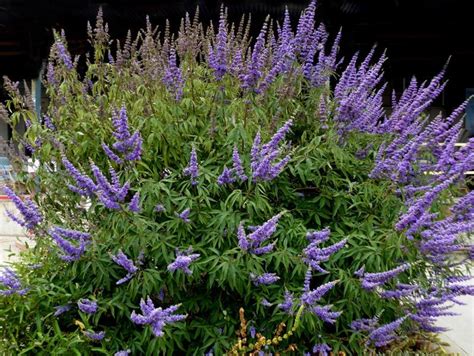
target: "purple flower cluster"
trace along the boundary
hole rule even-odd
[[[186,317],[186,315],[180,314],[175,314],[181,304],[171,306],[167,308],[163,309],[160,307],[156,308],[152,300],[148,296],[146,301],[141,299],[140,306],[142,314],[137,314],[133,311],[130,318],[135,324],[142,325],[150,325],[152,329],[153,334],[157,337],[162,337],[164,334],[163,329],[166,325],[175,323],[184,320]]]
[[[386,346],[397,338],[396,330],[400,328],[403,323],[409,316],[404,316],[390,323],[381,326],[375,329],[369,333],[369,338],[367,343],[373,343],[377,347]]]
[[[129,191],[130,184],[127,182],[121,186],[117,172],[111,167],[109,167],[109,172],[111,177],[110,181],[92,161],[90,165],[96,182],[85,174],[80,172],[73,164],[63,157],[62,160],[65,167],[69,174],[75,180],[75,185],[68,184],[69,189],[81,195],[88,196],[97,195],[98,199],[109,209],[117,210],[121,209],[120,203],[123,203]],[[133,212],[139,211],[139,196],[136,192],[129,205],[129,209]]]
[[[330,282],[324,284],[313,290],[309,290],[304,292],[301,297],[301,301],[305,304],[309,306],[313,306],[314,305],[328,292],[338,283],[338,280]]]
[[[12,212],[8,211],[6,213],[9,218],[19,224],[19,225],[28,229],[32,229],[39,225],[43,221],[43,217],[39,210],[38,206],[29,198],[25,198],[23,202],[18,195],[17,196],[13,190],[5,186],[3,189],[5,193],[14,204],[22,216],[23,218],[16,217]]]
[[[287,290],[286,289],[284,296],[284,301],[276,306],[282,310],[286,313],[292,315],[293,313],[292,308],[293,310],[294,302],[294,295],[290,292]]]
[[[252,233],[246,235],[242,222],[239,226],[237,234],[239,247],[244,251],[248,251],[253,254],[258,255],[264,254],[268,253],[272,251],[277,241],[267,245],[263,245],[271,236],[276,230],[278,222],[281,217],[284,213],[279,213],[270,219],[260,226],[255,227]]]
[[[189,215],[191,211],[191,209],[189,208],[187,208],[180,213],[175,213],[177,217],[181,219],[183,222],[187,224],[191,222],[190,218],[189,220]]]
[[[0,290],[0,295],[6,296],[9,295],[16,294],[20,295],[24,295],[28,292],[29,288],[23,288],[20,280],[15,271],[9,268],[5,268],[0,276],[0,287],[5,288]]]
[[[112,145],[113,151],[108,145],[104,143],[102,145],[103,150],[110,159],[118,164],[122,164],[126,161],[135,161],[140,160],[142,151],[142,138],[138,130],[132,134],[129,129],[127,112],[125,106],[122,106],[119,112],[114,111],[112,115],[112,121],[114,128],[113,135],[116,140]],[[114,149],[118,153],[113,152]]]
[[[56,306],[54,307],[55,311],[55,313],[53,315],[56,317],[70,310],[73,307],[69,304],[65,304],[67,305],[62,305]]]
[[[140,196],[139,192],[136,192],[132,198],[129,204],[128,208],[130,212],[136,213],[140,212]]]
[[[97,312],[98,308],[97,302],[87,299],[80,299],[77,303],[78,307],[80,311],[89,314],[93,314]]]
[[[105,332],[103,331],[99,332],[89,331],[84,331],[84,335],[89,339],[95,341],[99,341],[103,340],[105,336]]]
[[[377,315],[376,317],[369,319],[364,318],[360,319],[357,319],[351,322],[350,327],[352,330],[357,331],[362,331],[369,332],[369,333],[376,329],[379,323],[379,319]]]
[[[201,255],[197,253],[192,253],[192,247],[191,247],[184,251],[176,250],[176,257],[174,261],[167,266],[167,270],[171,272],[178,270],[180,270],[189,275],[193,274],[189,267],[191,263],[195,261]]]
[[[209,49],[208,60],[209,66],[213,69],[216,80],[220,81],[227,71],[227,55],[228,57],[227,36],[228,38],[226,20],[223,7],[221,7],[220,17],[219,21],[218,32],[216,38],[216,42],[214,47],[209,43]]]
[[[449,302],[457,304],[463,304],[457,300],[458,297],[467,295],[474,296],[474,286],[470,285],[460,284],[459,283],[465,282],[466,278],[455,278],[449,279],[449,278],[444,281],[445,286],[421,291],[421,296],[413,296],[413,303],[415,311],[411,315],[411,319],[418,323],[419,329],[429,332],[439,332],[444,331],[447,329],[437,326],[437,318],[443,316],[453,316],[458,314],[448,311],[452,306]]]
[[[332,305],[326,305],[322,306],[318,304],[321,298],[335,286],[338,282],[338,280],[326,283],[320,286],[313,290],[311,290],[310,285],[311,280],[312,272],[311,268],[308,268],[305,278],[303,288],[303,293],[300,298],[302,304],[306,305],[309,311],[317,316],[325,322],[330,323],[335,323],[336,319],[343,313],[341,312],[336,312],[332,311]]]
[[[365,273],[363,268],[355,273],[361,278],[362,283],[362,287],[367,290],[372,290],[384,284],[397,276],[402,272],[406,271],[410,268],[410,264],[406,263],[391,270],[383,272],[373,273]]]
[[[358,68],[357,65],[358,53],[353,57],[342,74],[334,90],[334,97],[337,103],[335,114],[335,120],[339,125],[340,133],[346,132],[351,130],[375,133],[379,131],[378,122],[384,114],[382,97],[385,89],[385,85],[378,89],[377,86],[380,82],[382,78],[381,72],[383,63],[387,58],[383,54],[375,65],[370,66],[370,62],[373,56],[375,48],[373,48],[362,62]]]
[[[62,158],[62,162],[66,170],[69,174],[75,181],[75,185],[69,184],[67,185],[70,190],[81,195],[86,196],[90,196],[94,195],[94,194],[97,189],[97,187],[93,180],[85,174],[81,172],[64,156]]]
[[[279,175],[290,160],[290,156],[288,155],[283,158],[278,162],[274,163],[277,158],[281,156],[283,149],[278,146],[283,140],[285,136],[289,131],[293,123],[294,122],[290,119],[277,131],[268,143],[261,145],[261,138],[259,132],[255,137],[251,151],[251,168],[253,181],[270,181]]]
[[[233,151],[232,159],[233,161],[233,168],[231,169],[224,167],[222,174],[219,176],[217,181],[219,185],[229,184],[235,182],[238,178],[242,182],[246,181],[248,178],[244,170],[241,158],[236,145],[235,144]]]
[[[126,356],[130,355],[131,351],[129,350],[122,350],[117,352],[113,355],[116,356]]]
[[[314,345],[312,351],[314,355],[321,356],[328,356],[330,351],[333,349],[325,343],[321,343],[323,344],[318,344]]]
[[[394,290],[386,290],[381,292],[380,295],[382,298],[391,299],[398,299],[412,295],[418,288],[419,290],[419,286],[410,284],[398,283],[397,283]]]
[[[194,186],[198,184],[197,177],[198,179],[199,173],[197,154],[194,146],[193,146],[191,151],[190,160],[187,166],[183,171],[184,176],[189,176],[191,179],[191,184]]]
[[[264,285],[268,285],[272,284],[276,282],[281,278],[274,273],[264,273],[260,275],[255,275],[254,273],[250,273],[250,278],[253,283],[255,286]]]
[[[71,59],[71,57],[62,41],[58,39],[55,43],[54,45],[57,51],[57,54],[59,58],[63,63],[65,67],[69,70],[71,70],[74,68],[73,63]]]
[[[127,275],[121,279],[116,282],[117,285],[123,284],[132,278],[138,270],[138,267],[135,266],[132,260],[131,260],[119,249],[118,253],[116,255],[112,256],[112,260],[127,271]]]
[[[177,65],[176,50],[173,48],[171,48],[169,54],[168,65],[165,70],[165,73],[162,80],[170,92],[174,94],[177,102],[182,98],[184,85],[185,81],[183,77],[181,69]]]
[[[307,265],[316,270],[322,273],[328,273],[327,271],[320,267],[320,263],[328,261],[332,254],[338,251],[344,247],[348,239],[344,239],[328,247],[322,248],[319,247],[319,244],[329,239],[330,230],[326,228],[325,230],[314,232],[307,232],[307,238],[311,243],[303,250],[304,256],[303,260]]]
[[[80,232],[75,230],[67,229],[55,226],[49,230],[49,234],[58,247],[61,249],[62,253],[59,257],[63,260],[68,262],[77,261],[82,256],[85,251],[86,247],[90,242],[90,233]]]

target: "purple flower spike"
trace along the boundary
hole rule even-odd
[[[68,185],[69,189],[81,195],[86,196],[92,196],[97,189],[97,187],[93,180],[86,175],[82,173],[64,156],[62,158],[62,162],[64,166],[69,174],[74,180],[76,185]]]
[[[328,356],[330,351],[333,349],[326,344],[324,343],[320,344],[315,344],[312,350],[313,354],[317,355],[318,356]]]
[[[116,356],[126,356],[130,355],[131,351],[129,350],[122,350],[117,352],[113,355]]]
[[[251,152],[251,166],[253,181],[270,181],[279,175],[289,161],[291,156],[286,156],[276,163],[274,162],[283,152],[279,146],[284,137],[289,130],[293,122],[290,119],[278,130],[268,143],[260,146],[260,132],[256,135]]]
[[[151,325],[153,334],[157,337],[162,337],[164,334],[163,329],[166,325],[171,324],[184,320],[186,317],[186,315],[179,314],[175,314],[181,304],[174,305],[164,309],[160,308],[162,307],[155,308],[155,306],[151,299],[148,296],[146,301],[141,299],[140,306],[142,314],[137,314],[133,311],[130,318],[135,324],[142,325]]]
[[[50,236],[56,244],[61,250],[62,254],[58,257],[67,262],[77,261],[84,254],[86,247],[90,241],[90,234],[73,230],[66,229],[58,227],[53,227],[48,231]]]
[[[139,192],[136,192],[132,198],[129,204],[129,210],[132,212],[136,213],[140,212],[140,197]]]
[[[91,340],[96,341],[100,341],[105,337],[105,333],[104,331],[98,332],[88,331],[84,331],[84,335]]]
[[[23,201],[17,196],[13,190],[5,186],[3,189],[5,193],[10,199],[14,204],[23,217],[23,219],[17,218],[12,212],[7,211],[7,216],[20,225],[28,229],[32,229],[38,225],[44,220],[36,204],[32,202],[28,197]]]
[[[55,313],[53,315],[56,317],[70,310],[73,307],[69,304],[65,304],[67,305],[62,305],[54,307],[55,311]]]
[[[108,145],[104,143],[102,145],[103,150],[110,159],[118,164],[124,164],[126,160],[127,162],[140,160],[142,151],[142,138],[139,131],[136,131],[132,134],[130,133],[129,128],[127,112],[125,106],[122,106],[119,112],[113,110],[112,119],[112,123],[114,127],[113,135],[116,140],[112,145],[113,151]]]
[[[294,303],[294,298],[293,294],[286,290],[284,296],[284,301],[281,303],[276,306],[286,313],[292,315],[292,310]]]
[[[112,256],[112,260],[123,268],[128,272],[126,276],[115,283],[118,285],[122,284],[126,282],[132,278],[138,270],[138,267],[135,266],[132,260],[127,257],[120,249],[117,254],[118,255]]]
[[[30,289],[26,288],[23,288],[20,280],[15,271],[9,268],[5,268],[0,276],[0,287],[2,287],[5,289],[0,289],[0,295],[6,296],[14,294],[23,295]]]
[[[252,273],[251,272],[250,277],[252,281],[255,286],[264,285],[268,285],[272,284],[276,282],[281,278],[274,273],[265,273],[261,275],[256,275]]]
[[[74,67],[72,62],[71,57],[63,43],[59,40],[58,39],[55,43],[55,44],[57,51],[59,57],[65,66],[68,70],[72,70]]]
[[[245,175],[241,159],[238,151],[237,146],[234,146],[233,153],[233,169],[237,176],[242,182],[247,180],[249,178]]]
[[[185,81],[183,77],[181,69],[177,66],[176,49],[171,47],[169,56],[168,65],[166,69],[165,68],[165,73],[163,78],[163,82],[167,88],[171,93],[174,93],[176,101],[179,101],[182,97],[183,93],[183,89]]]
[[[369,335],[369,342],[373,342],[376,347],[381,347],[386,345],[390,343],[395,340],[397,336],[395,332],[402,324],[406,320],[408,316],[405,316],[398,319],[391,323],[382,326],[372,331]]]
[[[333,305],[327,305],[323,306],[315,305],[310,308],[310,311],[315,314],[326,323],[334,324],[335,323],[337,318],[343,313],[341,312],[335,312],[331,310],[332,306]]]
[[[223,171],[217,180],[218,185],[221,185],[230,184],[234,182],[235,182],[235,178],[233,176],[233,170],[230,170],[226,167],[224,167]]]
[[[310,306],[314,305],[317,302],[330,290],[338,283],[338,280],[330,282],[329,282],[320,286],[314,290],[307,290],[309,291],[303,293],[301,297],[301,301],[306,304]]]
[[[188,208],[186,209],[180,213],[176,213],[176,215],[186,223],[190,223],[191,222],[189,218],[190,210],[191,212],[190,208]]]
[[[197,253],[193,254],[191,253],[192,249],[185,250],[187,251],[181,252],[177,251],[176,258],[172,263],[167,266],[168,271],[173,272],[177,270],[180,270],[189,275],[193,274],[189,267],[191,263],[201,256]]]
[[[97,302],[86,299],[82,299],[77,302],[78,307],[80,311],[89,314],[93,314],[97,312],[98,307]]]
[[[377,287],[382,285],[402,272],[407,270],[410,268],[410,264],[403,264],[391,270],[385,272],[375,273],[364,273],[362,279],[362,286],[364,289],[371,290],[375,289]]]
[[[198,184],[197,179],[199,174],[197,156],[196,151],[194,146],[193,145],[191,152],[190,160],[188,165],[183,171],[184,175],[186,176],[190,176],[191,180],[191,184],[194,186]]]

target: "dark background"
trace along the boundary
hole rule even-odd
[[[340,27],[344,29],[340,53],[347,58],[357,50],[366,53],[375,42],[381,50],[386,48],[389,58],[385,66],[386,78],[398,92],[414,73],[420,79],[428,79],[439,71],[448,58],[452,56],[448,71],[449,84],[443,96],[435,105],[449,110],[464,100],[466,88],[474,88],[474,12],[470,7],[471,0],[318,0],[318,21],[325,23],[333,37]],[[48,48],[52,41],[52,29],[65,29],[70,49],[73,54],[83,54],[89,49],[86,37],[86,22],[94,20],[100,5],[103,9],[105,19],[109,26],[112,38],[123,38],[129,28],[135,31],[145,25],[145,15],[149,14],[153,24],[163,25],[167,17],[176,30],[179,21],[186,11],[193,14],[198,4],[200,8],[201,18],[205,23],[217,20],[221,1],[213,0],[136,0],[132,1],[120,0],[101,1],[93,0],[40,0],[36,1],[16,0],[0,0],[0,75],[7,75],[16,80],[36,77],[43,61],[47,58]],[[308,1],[228,0],[223,3],[228,7],[230,19],[237,21],[242,14],[252,12],[253,32],[258,31],[266,15],[270,14],[274,19],[281,20],[285,5],[289,7],[294,26],[301,10],[307,6]]]

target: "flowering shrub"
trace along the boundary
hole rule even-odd
[[[36,245],[0,277],[0,311],[2,348],[8,353],[61,354],[207,354],[273,352],[327,354],[330,350],[359,354],[364,352],[421,348],[437,332],[436,317],[451,314],[447,309],[460,295],[472,294],[474,288],[464,285],[463,267],[473,256],[467,238],[473,227],[474,193],[464,190],[464,173],[474,166],[474,139],[458,150],[455,146],[462,126],[459,118],[465,103],[447,117],[428,118],[422,113],[444,88],[443,71],[430,81],[419,84],[414,78],[401,96],[393,95],[390,115],[382,108],[384,53],[377,60],[375,48],[364,58],[338,59],[339,34],[331,39],[323,25],[314,27],[315,2],[310,3],[293,30],[288,11],[279,27],[266,22],[254,42],[249,39],[249,23],[229,24],[223,9],[217,30],[185,17],[177,37],[158,33],[150,23],[133,39],[130,33],[125,42],[112,45],[100,12],[95,27],[88,30],[93,52],[85,58],[86,72],[81,76],[77,70],[80,58],[71,58],[64,33],[56,34],[44,82],[49,104],[43,117],[34,115],[28,95],[20,95],[17,83],[5,82],[12,97],[6,105],[12,127],[24,119],[28,128],[20,143],[40,162],[36,179],[18,177],[32,196],[24,198],[7,189],[20,214],[11,216],[35,236]]]

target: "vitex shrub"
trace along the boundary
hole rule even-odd
[[[229,24],[223,8],[216,30],[186,16],[177,36],[160,32],[148,22],[145,29],[121,43],[110,40],[101,12],[94,27],[87,27],[93,51],[83,59],[69,54],[65,33],[56,33],[44,79],[48,104],[43,115],[37,117],[29,94],[20,94],[17,83],[6,80],[8,122],[14,127],[22,120],[27,124],[26,134],[14,138],[40,163],[35,177],[19,175],[17,186],[24,185],[29,197],[7,187],[5,191],[19,209],[9,215],[33,234],[36,244],[3,273],[0,282],[1,345],[5,353],[154,355],[158,354],[289,353],[327,354],[331,350],[355,353],[418,349],[436,338],[438,317],[452,314],[447,308],[460,296],[473,293],[473,286],[466,286],[463,272],[473,253],[467,237],[473,228],[474,192],[465,190],[465,172],[474,167],[474,139],[458,150],[454,144],[459,140],[465,103],[448,116],[429,117],[423,113],[444,88],[444,69],[430,81],[419,83],[414,77],[402,95],[393,94],[390,111],[383,107],[385,54],[375,48],[342,61],[338,55],[340,35],[329,35],[323,25],[315,26],[315,2],[311,2],[296,23],[286,11],[283,24],[266,21],[254,41],[249,36],[249,23]],[[83,76],[76,70],[81,60],[87,68]]]

